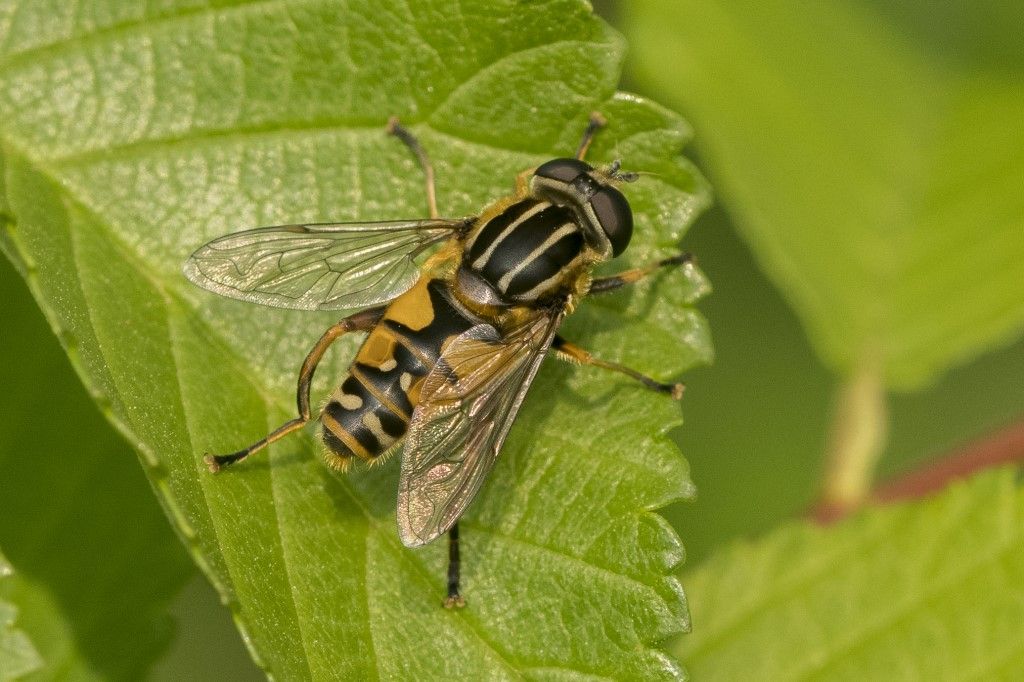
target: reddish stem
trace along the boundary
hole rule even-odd
[[[942,489],[955,480],[961,479],[981,470],[1012,462],[1024,462],[1024,421],[1005,428],[966,445],[939,459],[925,463],[921,468],[910,471],[876,487],[871,496],[871,503],[884,504],[920,498]],[[819,523],[828,524],[839,520],[855,510],[834,505],[819,504],[810,511],[810,516]]]

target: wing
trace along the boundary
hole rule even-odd
[[[193,253],[183,268],[185,275],[199,286],[224,296],[276,307],[310,310],[329,310],[363,307],[388,301],[411,287],[420,273],[415,259],[432,245],[456,234],[466,223],[461,220],[430,219],[412,221],[295,225],[261,228],[231,234],[211,241]]]
[[[564,315],[562,309],[539,313],[503,337],[490,325],[477,325],[462,334],[449,345],[425,380],[413,415],[403,454],[399,486],[397,515],[400,535],[404,544],[411,547],[428,543],[450,529],[473,499],[491,469],[528,389]]]

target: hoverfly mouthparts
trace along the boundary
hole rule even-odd
[[[544,163],[535,170],[531,185],[534,192],[555,202],[573,208],[582,220],[583,232],[588,244],[604,258],[619,256],[629,244],[633,228],[632,211],[626,198],[615,188],[614,183],[633,180],[632,174],[620,174],[617,160],[606,169],[597,169],[579,159],[559,158]]]
[[[478,215],[457,219],[440,218],[436,208],[433,167],[414,134],[392,119],[387,127],[416,155],[424,172],[430,217],[397,221],[290,225],[252,229],[214,239],[194,252],[183,271],[196,284],[221,295],[270,306],[309,310],[362,309],[329,327],[302,363],[296,393],[299,414],[262,439],[237,452],[204,457],[213,472],[240,461],[318,419],[327,463],[344,471],[352,461],[381,462],[400,449],[402,453],[396,516],[400,539],[409,548],[426,544],[445,534],[449,536],[448,607],[461,606],[458,520],[473,500],[493,465],[543,359],[550,353],[578,363],[617,371],[655,391],[680,399],[683,384],[661,382],[625,366],[597,358],[558,335],[559,326],[580,299],[617,290],[665,267],[683,265],[690,256],[679,254],[611,276],[592,278],[595,263],[623,253],[631,238],[634,219],[628,202],[615,186],[635,179],[637,174],[620,172],[619,162],[598,169],[582,160],[604,117],[594,113],[574,158],[557,158],[519,176],[514,193],[485,206]],[[362,332],[367,336],[336,390],[318,411],[311,406],[310,389],[314,372],[328,347],[343,335]]]

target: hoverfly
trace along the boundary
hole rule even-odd
[[[309,352],[299,372],[297,394],[298,416],[242,451],[204,458],[212,472],[240,461],[318,417],[327,463],[344,471],[353,460],[376,462],[403,446],[397,505],[398,532],[406,547],[421,546],[449,533],[448,607],[460,606],[458,522],[490,471],[543,358],[551,351],[566,360],[618,371],[679,400],[683,384],[662,383],[622,365],[598,359],[557,334],[560,324],[584,295],[610,292],[662,268],[688,262],[689,254],[680,254],[615,276],[592,279],[594,265],[622,254],[632,237],[632,209],[617,187],[638,177],[620,170],[619,162],[596,168],[582,160],[604,118],[594,113],[573,158],[557,158],[518,175],[513,193],[486,206],[477,216],[446,220],[437,214],[432,162],[416,138],[393,117],[387,126],[416,156],[425,176],[430,219],[381,222],[290,225],[254,229],[223,236],[199,248],[184,265],[184,274],[196,284],[220,295],[270,306],[309,310],[362,309],[331,326]],[[318,363],[334,340],[353,331],[368,333],[345,378],[316,416],[310,409],[310,383]]]

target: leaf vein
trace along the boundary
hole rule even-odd
[[[554,559],[586,569],[591,572],[603,575],[617,581],[627,583],[635,587],[653,591],[657,594],[657,587],[638,578],[624,573],[620,573],[611,568],[607,567],[543,544],[522,538],[516,538],[489,526],[466,520],[460,520],[460,527],[481,531],[495,538],[531,551],[543,553]],[[656,598],[661,600],[660,594]]]
[[[285,5],[288,0],[243,0],[234,4],[225,4],[217,6],[194,7],[160,16],[145,16],[108,25],[91,32],[77,34],[49,43],[40,44],[21,51],[11,53],[0,60],[0,74],[22,62],[37,62],[46,57],[62,57],[73,48],[129,34],[138,29],[148,29],[156,26],[171,25],[207,15],[225,14],[232,11],[245,11]]]
[[[696,643],[689,651],[689,660],[696,660],[728,639],[772,605],[784,602],[817,582],[828,578],[835,565],[841,565],[848,559],[889,542],[888,536],[882,528],[875,528],[868,541],[855,547],[848,547],[828,557],[819,557],[819,563],[784,587],[762,600],[752,601],[729,621],[725,622],[717,631],[710,633],[708,637]]]
[[[886,633],[887,629],[909,616],[913,615],[918,609],[957,585],[962,584],[997,560],[1006,556],[1012,552],[1019,552],[1019,544],[1010,541],[1004,543],[998,548],[969,563],[965,569],[957,572],[931,587],[914,595],[898,608],[894,610],[878,621],[863,629],[841,647],[831,649],[819,664],[806,672],[807,677],[821,673],[843,655],[862,647],[868,642]]]

